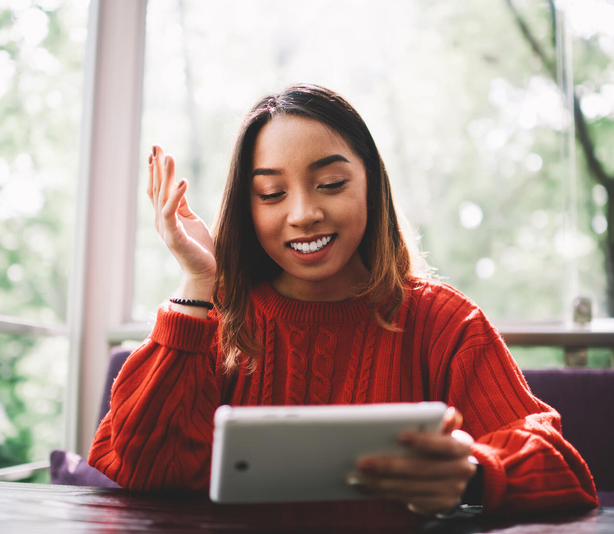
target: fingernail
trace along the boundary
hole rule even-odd
[[[185,179],[181,179],[177,186],[177,188],[181,188],[185,185],[186,181]]]
[[[358,468],[365,471],[374,470],[376,467],[376,463],[373,459],[369,458],[362,458],[364,459],[359,459],[357,463]]]
[[[346,479],[346,483],[351,486],[354,487],[359,487],[364,485],[363,482],[358,476],[354,475],[349,475]]]
[[[155,144],[152,148],[153,157],[155,158],[157,155],[157,150]]]
[[[151,165],[153,161],[153,157],[152,154],[150,154],[148,160],[149,165]]]

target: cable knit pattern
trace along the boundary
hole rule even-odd
[[[264,380],[262,400],[262,405],[272,405],[273,380],[274,375],[273,372],[274,357],[275,341],[275,323],[274,319],[269,319],[266,323],[265,363],[264,366]]]
[[[286,403],[300,405],[304,403],[306,388],[307,356],[308,342],[308,338],[305,332],[289,323],[288,327],[290,331],[290,342],[291,348],[288,363],[289,369],[286,392]]]
[[[356,395],[356,403],[366,403],[366,395],[370,385],[371,369],[373,361],[373,356],[375,340],[375,335],[377,328],[377,323],[373,320],[369,325],[367,333],[366,344],[362,362],[361,370],[357,394]]]
[[[463,429],[476,439],[471,451],[484,468],[484,511],[517,512],[597,506],[594,483],[584,462],[572,446],[562,438],[560,415],[532,395],[504,343],[478,307],[452,287],[432,280],[412,280],[407,283],[405,300],[398,317],[401,333],[392,333],[381,328],[369,314],[367,296],[340,302],[303,302],[282,297],[266,282],[251,290],[254,313],[250,320],[262,333],[264,349],[255,372],[250,374],[245,364],[234,374],[225,374],[216,343],[217,319],[200,320],[161,307],[151,336],[127,360],[112,388],[111,408],[97,431],[88,462],[125,488],[140,490],[185,488],[206,490],[208,486],[214,410],[223,402],[235,405],[258,404],[351,403],[440,400],[456,407],[464,415]]]
[[[356,333],[352,347],[346,380],[343,395],[343,403],[350,404],[353,397],[360,354],[365,328],[365,322],[360,322],[356,329]]]
[[[313,377],[310,384],[310,402],[313,404],[325,404],[329,402],[331,390],[331,379],[334,368],[334,361],[333,357],[337,343],[337,335],[339,327],[326,328],[322,327],[315,343],[315,352],[312,365],[313,369]]]
[[[248,405],[259,405],[260,389],[262,378],[263,373],[264,363],[261,359],[258,363],[256,368],[251,376],[251,380],[250,393],[249,398]]]

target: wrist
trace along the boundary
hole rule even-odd
[[[184,299],[204,301],[210,302],[212,298],[214,285],[214,280],[192,277],[184,275],[182,278],[180,286],[177,292],[175,292],[174,297]]]
[[[476,465],[476,472],[468,482],[466,487],[456,506],[451,510],[445,513],[436,514],[436,519],[446,519],[462,517],[472,517],[482,513],[483,509],[484,483],[484,479],[483,466],[479,464],[476,458],[471,455],[470,461]]]
[[[475,506],[479,506],[483,505],[484,495],[484,473],[483,468],[474,456],[470,456],[470,461],[476,465],[476,471],[472,478],[468,482],[465,490],[461,498],[460,504]]]

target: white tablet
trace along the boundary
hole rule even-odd
[[[353,405],[248,407],[220,406],[215,414],[210,496],[214,502],[225,503],[286,502],[359,499],[364,497],[346,485],[346,476],[355,469],[356,460],[363,455],[376,452],[407,453],[407,449],[398,444],[397,435],[404,430],[427,432],[441,432],[446,405],[439,402]]]

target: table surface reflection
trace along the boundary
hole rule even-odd
[[[583,513],[547,514],[513,517],[481,517],[440,521],[427,521],[399,509],[398,513],[384,514],[374,519],[372,513],[367,523],[366,514],[370,504],[365,502],[286,505],[215,505],[201,494],[192,492],[144,493],[113,489],[0,482],[0,529],[1,533],[56,532],[106,532],[170,532],[174,533],[203,532],[211,533],[262,532],[368,533],[372,532],[441,534],[445,533],[464,534],[494,533],[533,534],[549,533],[564,534],[590,534],[614,533],[614,508],[602,508]]]

